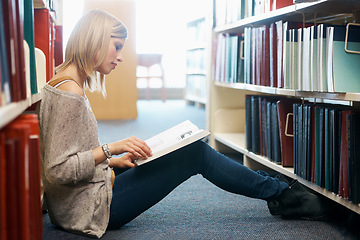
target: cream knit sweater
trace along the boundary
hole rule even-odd
[[[92,152],[92,149],[99,147],[97,123],[93,113],[86,99],[82,96],[57,89],[47,85],[42,89],[42,98],[39,111],[42,176],[45,194],[45,199],[52,223],[69,231],[100,238],[104,233],[108,224],[111,199],[112,199],[111,173],[108,160],[96,166]]]

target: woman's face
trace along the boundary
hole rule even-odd
[[[123,61],[121,54],[121,52],[125,43],[125,39],[121,38],[111,37],[107,53],[103,61],[100,65],[96,70],[101,73],[106,75],[110,73],[116,67],[118,63]]]

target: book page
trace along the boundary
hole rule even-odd
[[[188,120],[171,128],[145,141],[152,150],[154,154],[155,153],[180,141],[198,132],[199,131],[198,127],[193,124],[189,121]]]
[[[149,146],[152,150],[153,156],[146,159],[140,158],[134,163],[138,166],[162,156],[178,149],[194,142],[201,139],[210,134],[209,131],[200,129],[188,120],[187,120],[145,141]]]

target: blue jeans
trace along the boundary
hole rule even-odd
[[[216,151],[207,144],[201,141],[198,141],[149,163],[127,170],[116,176],[113,188],[113,196],[110,211],[109,229],[119,228],[129,222],[161,200],[180,184],[196,174],[200,174],[215,185],[227,191],[258,199],[271,200],[279,196],[289,185],[269,176],[265,176],[261,175]]]

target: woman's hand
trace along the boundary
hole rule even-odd
[[[110,167],[119,168],[132,168],[136,166],[136,164],[134,163],[137,158],[135,159],[132,154],[128,153],[118,158],[111,158],[110,161],[109,165]]]
[[[125,153],[125,155],[119,158],[110,158],[115,159],[113,167],[117,167],[121,166],[126,167],[135,167],[134,161],[140,158],[146,159],[152,156],[152,152],[149,146],[142,140],[138,138],[134,137],[129,137],[129,138],[119,141],[108,144],[110,151],[112,155],[119,155]],[[93,154],[95,161],[95,166],[107,159],[101,147],[97,147],[96,149],[93,149]],[[117,159],[122,159],[121,162]]]
[[[142,140],[136,137],[133,136],[120,141],[119,141],[109,144],[110,152],[111,150],[112,155],[118,155],[124,153],[129,153],[125,155],[131,154],[130,155],[131,159],[135,160],[141,158],[147,159],[148,157],[152,156],[152,152],[149,146]]]

